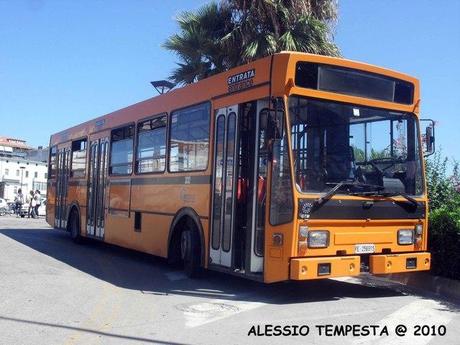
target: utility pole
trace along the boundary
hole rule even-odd
[[[24,171],[25,167],[23,166],[20,167],[21,171],[21,183],[20,187],[22,191],[23,185],[23,179]]]

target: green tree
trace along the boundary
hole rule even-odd
[[[433,210],[439,209],[450,205],[453,199],[457,196],[452,179],[447,176],[448,166],[449,161],[447,157],[442,158],[442,154],[439,150],[433,156],[426,160],[426,175],[428,191],[428,195],[430,204],[430,209]]]
[[[437,152],[426,161],[426,173],[430,208],[429,221],[429,240],[428,238],[429,249],[432,255],[432,273],[445,276],[449,278],[460,279],[460,252],[458,249],[460,246],[460,191],[458,190],[459,172],[458,162],[454,160],[451,163],[448,158],[443,158],[441,152]],[[453,168],[452,175],[448,177],[447,172],[449,166]]]
[[[174,82],[181,84],[188,84],[228,69],[283,50],[299,51],[325,55],[340,56],[339,50],[333,42],[332,34],[337,18],[337,2],[333,0],[224,0],[219,3],[213,2],[204,6],[195,12],[184,12],[177,19],[180,28],[180,32],[171,36],[164,44],[165,48],[175,53],[179,58],[178,68],[173,71],[171,78]]]

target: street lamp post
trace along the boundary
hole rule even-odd
[[[23,166],[20,167],[21,171],[21,183],[20,188],[22,191],[23,185],[23,179],[24,171],[25,167]]]

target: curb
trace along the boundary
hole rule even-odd
[[[443,298],[452,299],[460,303],[460,281],[432,275],[426,272],[415,272],[411,273],[399,273],[377,276],[378,279],[398,283],[406,286],[411,287],[433,293]]]

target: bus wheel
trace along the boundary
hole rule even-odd
[[[197,276],[201,273],[200,258],[200,243],[198,235],[196,231],[192,227],[188,227],[181,232],[181,239],[180,243],[181,255],[184,265],[184,270],[187,275],[192,278]]]
[[[69,221],[69,227],[70,233],[72,240],[76,243],[80,243],[82,242],[82,238],[80,234],[80,221],[78,211],[74,210],[71,213]]]

